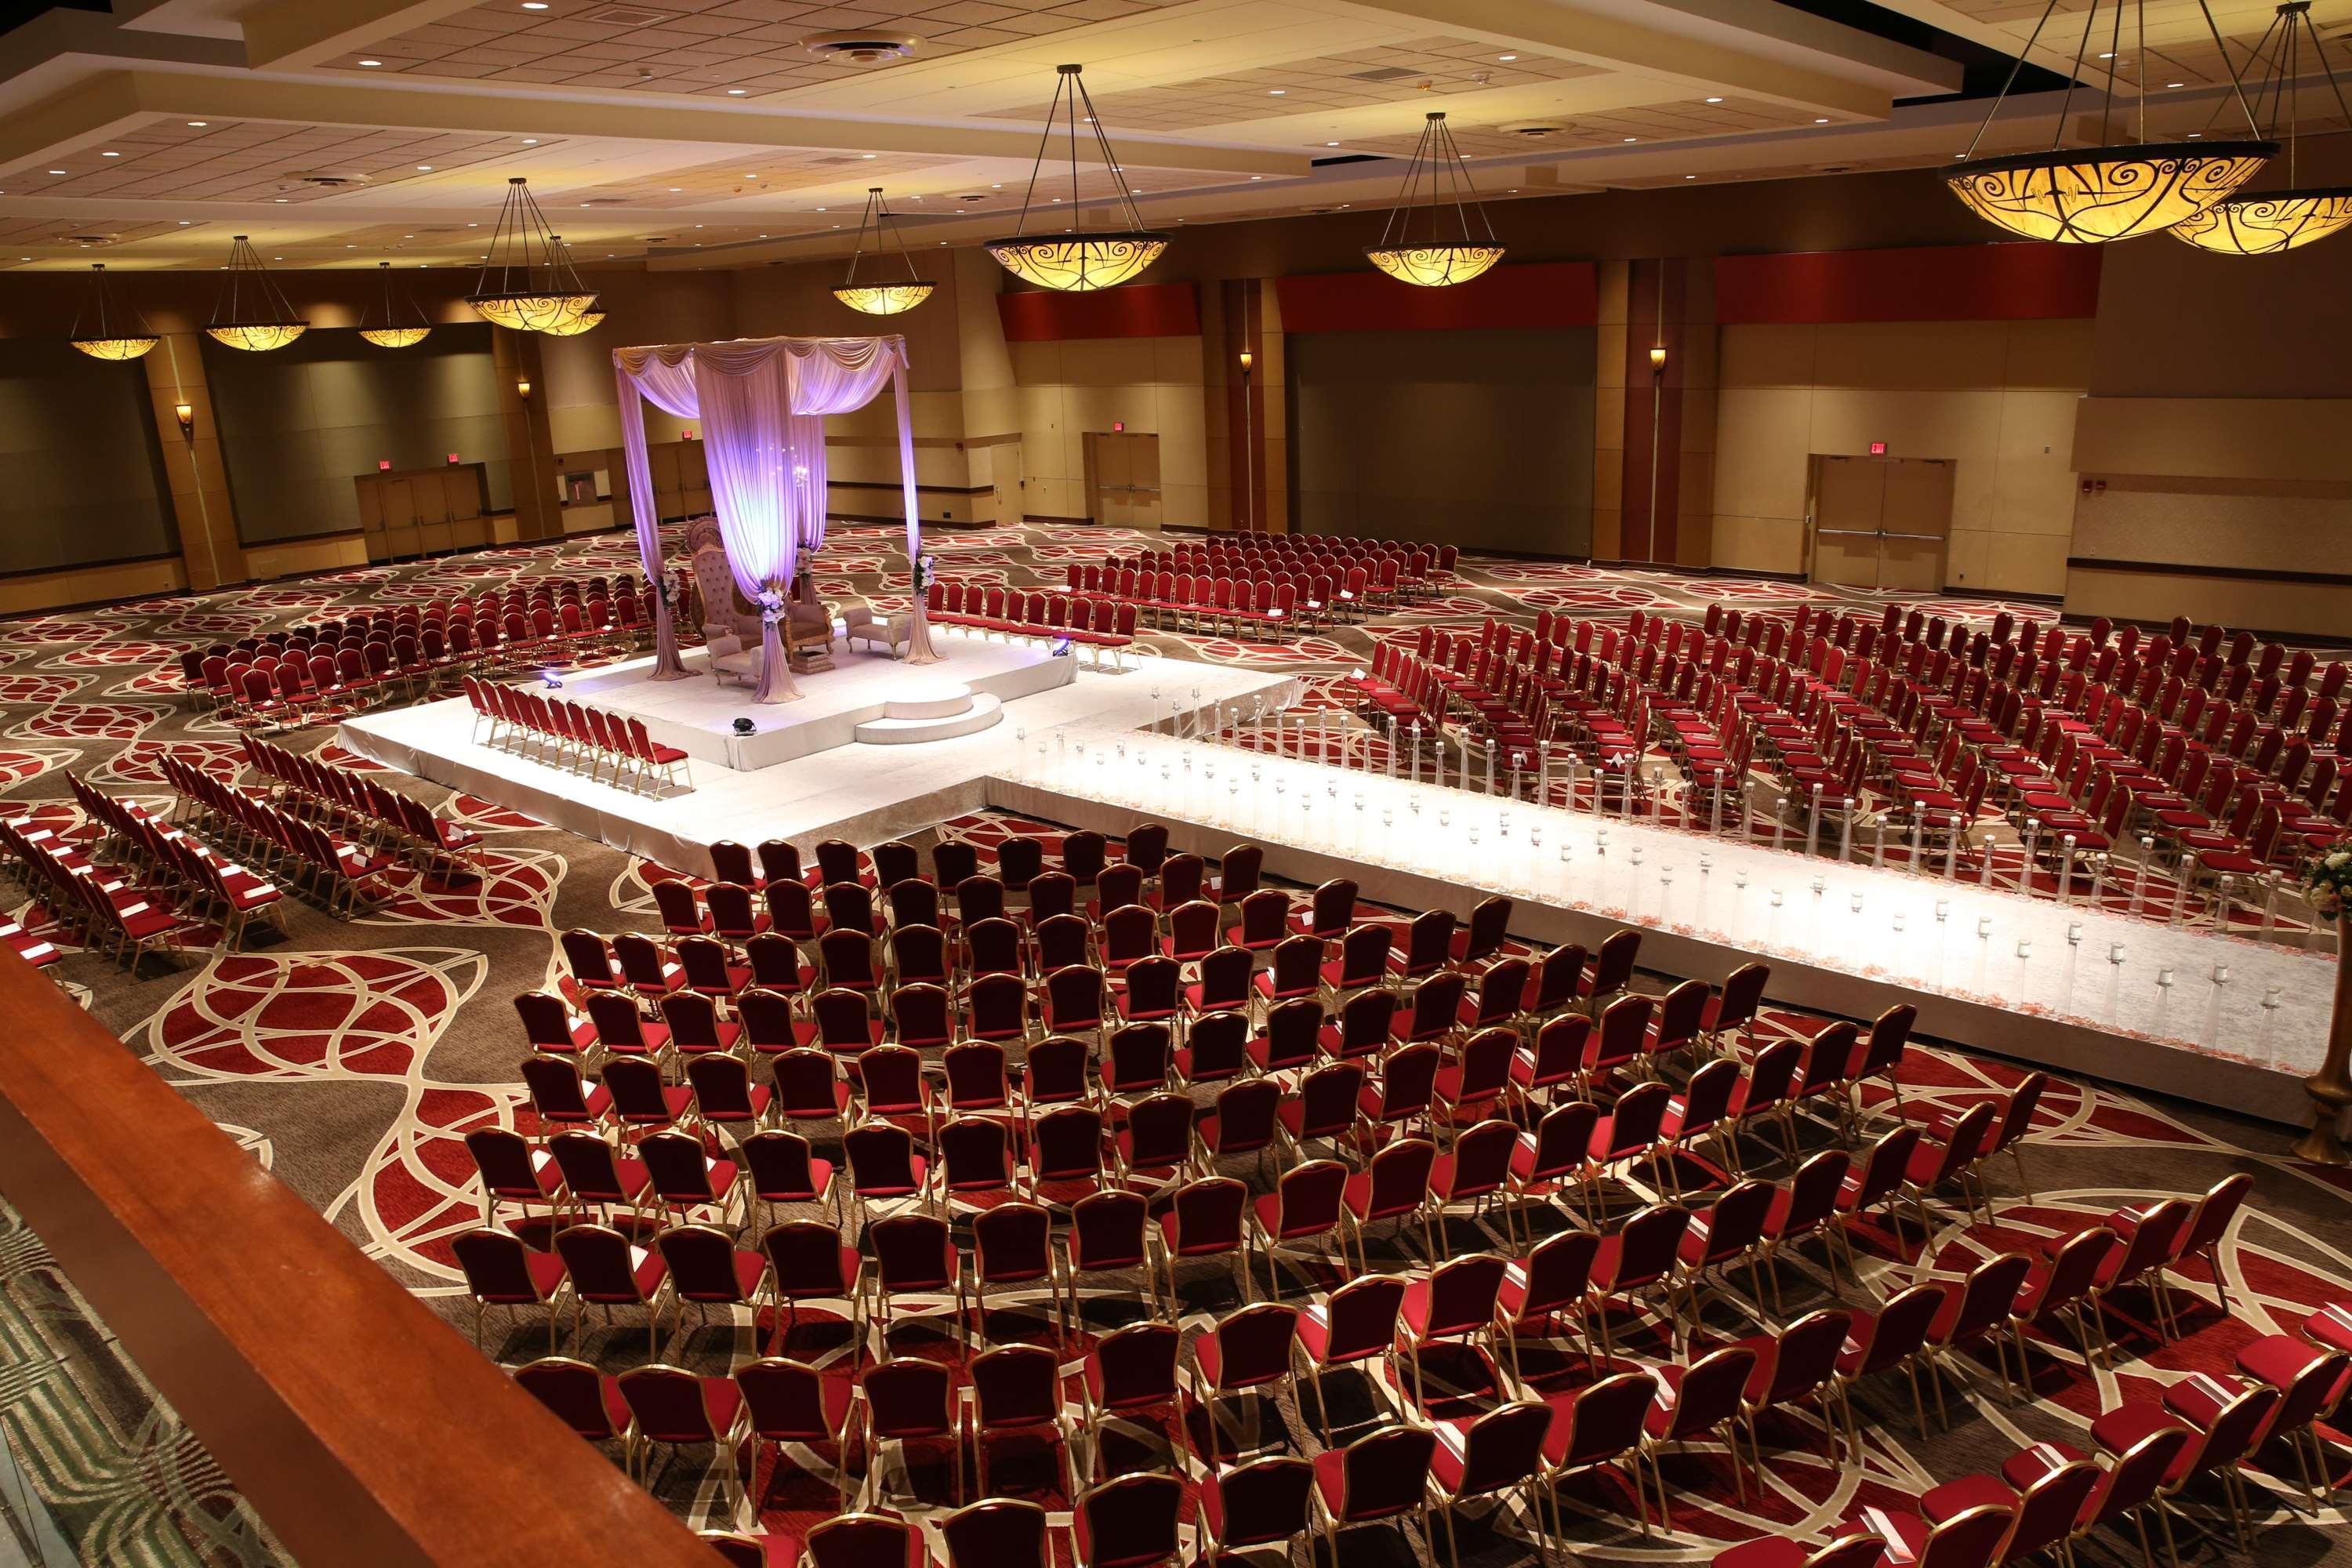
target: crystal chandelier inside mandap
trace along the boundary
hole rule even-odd
[[[1958,197],[1985,220],[2027,238],[2061,243],[2098,244],[2158,233],[2198,216],[2233,194],[2279,149],[2262,138],[2205,0],[2196,2],[2221,57],[2249,134],[2245,140],[2149,142],[2146,126],[2147,40],[2140,27],[2127,125],[2118,123],[2125,6],[2139,0],[2089,0],[2048,151],[1978,158],[1977,152],[2056,10],[2057,0],[2050,0],[1965,155],[1945,176]],[[2095,42],[2102,44],[2106,82],[2100,102],[2096,144],[2071,149],[2063,145]],[[2112,7],[2103,29],[2100,12]]]

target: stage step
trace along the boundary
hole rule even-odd
[[[996,696],[963,690],[950,711],[905,716],[900,710],[907,706],[938,706],[946,700],[943,697],[906,702],[896,699],[887,703],[888,716],[857,724],[855,732],[856,741],[868,744],[905,744],[949,739],[978,732],[998,724],[1003,717],[1003,705]]]

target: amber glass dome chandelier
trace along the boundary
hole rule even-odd
[[[508,190],[474,290],[466,300],[483,318],[509,330],[548,331],[569,326],[595,309],[598,297],[583,284],[568,257],[560,250],[524,177],[510,177]]]
[[[900,237],[896,232],[880,187],[869,187],[866,209],[861,219],[856,243],[845,284],[831,290],[834,297],[850,309],[872,315],[893,315],[915,309],[933,293],[934,284],[920,279]],[[856,274],[865,248],[867,224],[872,223],[878,258],[889,241],[895,241],[908,274],[905,281],[859,283]]]
[[[74,348],[91,358],[110,361],[128,361],[144,356],[160,342],[136,310],[115,306],[111,300],[104,264],[93,264],[92,300],[82,313],[78,313],[69,340]]]
[[[1074,292],[1107,289],[1129,281],[1150,266],[1167,249],[1169,235],[1144,228],[1126,177],[1112,151],[1081,78],[1081,65],[1058,66],[1059,78],[1014,237],[986,243],[988,253],[1015,276],[1044,288]],[[1071,226],[1058,234],[1029,236],[1025,225],[1037,198],[1045,157],[1066,101],[1068,119]],[[1078,193],[1078,125],[1082,107],[1116,194],[1115,214],[1127,221],[1124,228],[1087,232]]]
[[[2310,18],[2308,0],[2292,0],[2278,6],[2272,26],[2255,50],[2255,60],[2270,58],[2270,74],[2258,98],[2268,113],[2271,137],[2279,138],[2283,116],[2287,189],[2236,194],[2172,227],[2173,236],[2204,249],[2232,256],[2271,255],[2299,247],[2352,225],[2352,186],[2299,188],[2296,184],[2301,57],[2305,38],[2328,83],[2338,113],[2352,121],[2352,110],[2326,56],[2324,43]]]
[[[209,336],[229,347],[250,352],[267,352],[289,345],[306,332],[309,323],[296,313],[262,263],[247,236],[234,236],[228,273],[205,331]]]
[[[2062,243],[2104,243],[2157,233],[2192,218],[2232,195],[2279,149],[2262,138],[2205,0],[2196,0],[2221,58],[2248,130],[2247,140],[2149,142],[2145,129],[2147,47],[2143,25],[2136,50],[2139,59],[2131,142],[2111,141],[2117,90],[2124,6],[2137,0],[2090,0],[2051,146],[2047,152],[1979,159],[1975,153],[2054,10],[2058,0],[2050,0],[1962,161],[1947,172],[1948,183],[1962,201],[1985,220],[2027,238]],[[2115,8],[2105,31],[2106,89],[2102,101],[2097,145],[2076,148],[2063,147],[2074,95],[2105,4]]]
[[[1496,240],[1442,111],[1429,112],[1396,204],[1390,212],[1379,244],[1364,249],[1368,259],[1391,277],[1422,287],[1444,287],[1470,281],[1496,264],[1506,248]],[[1424,179],[1427,183],[1426,199],[1416,205]],[[1449,226],[1444,215],[1449,206],[1454,219]]]
[[[380,347],[403,348],[423,342],[430,331],[430,323],[404,290],[395,301],[391,281],[391,261],[380,261],[382,287],[380,302],[371,305],[363,314],[360,332],[362,339]]]
[[[539,329],[544,335],[564,337],[583,335],[599,326],[606,318],[606,312],[593,303],[587,310],[572,318]],[[550,236],[551,243],[566,266],[571,266],[571,253],[568,246],[560,235]]]

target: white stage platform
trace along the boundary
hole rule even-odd
[[[1865,1020],[1900,1001],[1916,1005],[1923,1035],[2291,1124],[2309,1120],[2300,1082],[2323,1058],[2336,966],[2332,957],[2202,931],[2173,930],[2089,908],[1633,823],[1159,736],[1129,736],[1129,763],[1100,762],[1108,735],[1092,735],[1083,758],[1070,742],[991,791],[997,805],[1066,825],[1116,833],[1142,816],[1169,824],[1174,847],[1214,856],[1241,839],[1266,846],[1268,871],[1305,884],[1351,875],[1367,900],[1408,908],[1450,907],[1462,915],[1489,892],[1514,898],[1513,935],[1539,942],[1597,942],[1622,925],[1642,928],[1644,969],[1717,981],[1751,956],[1771,963],[1771,1000]]]
[[[340,743],[380,763],[511,806],[549,823],[694,875],[710,876],[708,845],[722,837],[751,845],[774,836],[794,840],[805,850],[827,836],[872,843],[988,805],[990,776],[1012,774],[1016,736],[1024,730],[1034,740],[1063,726],[1074,733],[1113,733],[1150,728],[1157,691],[1161,705],[1231,703],[1285,687],[1289,676],[1204,663],[1143,658],[1117,672],[1051,670],[1064,684],[1005,700],[1003,721],[981,731],[909,743],[886,731],[897,721],[879,718],[861,721],[884,732],[865,744],[841,745],[754,772],[698,759],[689,765],[696,788],[656,798],[588,779],[578,773],[473,743],[473,711],[462,698],[363,715],[341,724]],[[917,668],[874,658],[876,669],[924,688],[967,682],[971,671],[1006,670],[1003,656],[1024,651],[935,626],[940,662]],[[741,688],[727,687],[722,729],[740,712],[762,721],[780,710],[753,706]],[[567,682],[564,691],[617,708],[612,695],[590,685],[603,670]],[[700,679],[650,686],[656,692],[715,686]],[[845,670],[809,678],[812,695],[784,710],[817,700],[815,683]]]
[[[993,725],[1003,705],[1068,684],[1077,670],[1074,656],[1055,657],[1035,647],[961,637],[937,640],[946,658],[932,665],[914,666],[865,650],[836,651],[835,669],[795,677],[805,695],[787,704],[752,704],[749,686],[711,679],[705,649],[684,654],[691,679],[658,682],[646,679],[651,656],[564,677],[564,696],[643,719],[653,739],[681,749],[698,763],[748,773],[845,745],[949,738]],[[755,731],[744,737],[732,729],[739,718],[751,719]]]

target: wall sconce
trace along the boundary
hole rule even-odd
[[[528,400],[531,394],[533,384],[528,378],[519,378],[514,384],[519,397]]]
[[[190,404],[182,402],[175,405],[174,412],[184,439],[192,438],[194,420],[194,411]]]
[[[1239,353],[1239,363],[1242,371],[1245,376],[1251,372],[1254,363],[1254,356],[1251,351],[1244,350]]]
[[[1648,353],[1654,374],[1663,373],[1667,358],[1667,350],[1664,344],[1651,346]]]

